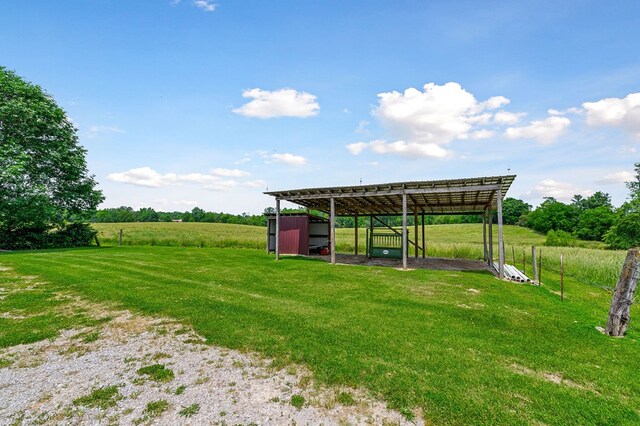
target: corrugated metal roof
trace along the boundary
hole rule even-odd
[[[500,176],[424,181],[397,182],[365,185],[298,189],[278,191],[269,191],[264,193],[278,199],[290,201],[308,208],[328,212],[330,208],[330,199],[334,197],[337,215],[369,214],[390,215],[402,213],[402,195],[407,194],[408,211],[412,212],[432,214],[453,214],[480,213],[488,206],[495,207],[498,188],[504,197],[516,176],[512,175]]]

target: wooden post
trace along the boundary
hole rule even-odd
[[[560,295],[561,301],[563,301],[564,295],[564,269],[563,256],[564,255],[560,254]]]
[[[406,270],[407,268],[408,243],[407,242],[408,237],[407,230],[407,195],[403,191],[402,198],[402,257],[403,269]]]
[[[358,256],[358,215],[356,212],[354,220],[355,224],[355,248],[355,256]]]
[[[119,246],[122,246],[123,236],[123,229],[120,229],[119,234]]]
[[[534,278],[534,282],[538,284],[539,286],[539,278],[537,266],[536,248],[537,247],[533,246],[531,247],[532,253],[532,269]]]
[[[418,217],[417,210],[414,210],[414,238],[415,242],[414,246],[415,252],[415,258],[417,259],[419,255],[418,233]]]
[[[630,320],[630,307],[633,302],[635,292],[640,276],[640,249],[629,249],[624,264],[613,295],[606,328],[606,334],[613,336],[622,336],[626,333]]]
[[[368,249],[369,247],[368,256],[370,258],[372,257],[373,237],[373,228],[374,230],[373,221],[373,215],[370,215],[369,228],[370,228],[369,235]]]
[[[512,254],[513,262],[513,266],[516,267],[516,259],[514,246],[512,244]]]
[[[332,196],[330,199],[330,243],[331,247],[330,248],[331,264],[336,264],[336,252],[335,229],[335,200]]]
[[[266,254],[268,255],[270,251],[269,252],[270,236],[270,218],[271,217],[267,216],[267,224],[266,229],[267,227],[266,236],[267,234],[266,250]]]
[[[502,190],[499,188],[497,191],[497,196],[496,200],[497,202],[498,224],[498,238],[499,260],[499,278],[504,278],[504,271],[505,255],[503,233],[503,226],[502,203]]]
[[[492,228],[493,220],[493,212],[491,207],[489,207],[488,210],[488,255],[489,253],[488,263],[491,268],[493,268],[493,232]]]
[[[541,283],[541,279],[542,265],[542,250],[541,248],[539,252],[538,263],[538,280],[539,278],[538,285],[542,284]]]
[[[483,237],[483,258],[485,262],[488,260],[487,239],[487,231],[486,229],[487,221],[486,219],[487,209],[485,208],[482,215]]]
[[[94,238],[95,238],[95,242],[97,246],[97,247],[101,247],[100,244],[97,234],[96,234]]]
[[[280,260],[280,237],[279,233],[280,229],[280,200],[276,198],[276,208],[275,231],[275,258],[276,260]]]
[[[425,230],[425,213],[423,212],[421,216],[422,237],[422,258],[426,258],[426,249]]]

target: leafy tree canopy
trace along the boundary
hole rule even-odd
[[[26,247],[47,245],[42,243],[52,229],[62,229],[70,220],[86,217],[103,199],[101,191],[95,189],[96,183],[93,176],[88,174],[85,157],[86,151],[78,143],[76,130],[64,112],[47,93],[37,86],[25,81],[13,72],[0,66],[0,247],[15,247],[17,241],[24,241]],[[41,243],[28,244],[28,240],[37,240]]]
[[[525,202],[521,200],[513,198],[506,198],[503,202],[503,224],[514,225],[519,224],[521,218],[526,215],[532,210],[532,206]]]

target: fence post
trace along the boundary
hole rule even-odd
[[[537,266],[536,247],[532,245],[532,267],[534,278],[534,282],[538,284],[539,284],[539,278]]]
[[[561,301],[563,301],[564,295],[564,267],[563,256],[564,255],[560,254],[560,295]]]
[[[630,249],[627,254],[624,264],[613,295],[606,329],[606,334],[613,336],[623,336],[627,330],[630,320],[630,307],[633,302],[635,292],[640,276],[640,249]]]
[[[538,286],[542,285],[541,284],[542,263],[542,250],[541,248],[539,252],[538,263]]]
[[[119,234],[119,246],[122,246],[123,235],[123,231],[124,230],[120,229]]]

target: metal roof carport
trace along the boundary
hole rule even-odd
[[[330,217],[331,249],[331,262],[335,264],[335,216],[354,216],[356,220],[360,216],[368,216],[372,219],[379,215],[402,215],[403,269],[407,269],[408,243],[416,245],[416,257],[418,252],[417,217],[422,214],[422,239],[424,244],[424,215],[461,214],[481,214],[483,219],[483,239],[485,259],[490,265],[493,258],[492,211],[497,209],[498,227],[499,277],[504,277],[504,245],[502,219],[502,200],[516,176],[512,175],[426,181],[417,181],[351,186],[300,189],[264,192],[276,198],[276,236],[278,234],[280,211],[280,201],[284,200],[327,213]],[[415,217],[415,242],[409,241],[407,230],[407,215],[410,210]],[[355,250],[357,255],[358,227],[355,226]],[[276,237],[276,259],[279,259],[279,243]],[[487,227],[489,236],[489,243],[487,246]],[[424,257],[424,246],[421,251]]]

